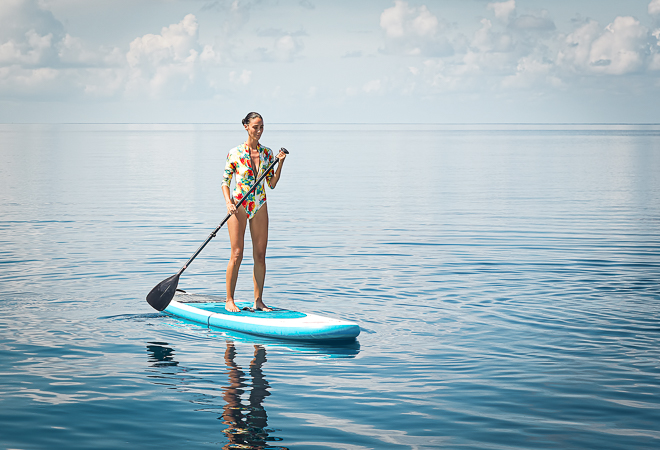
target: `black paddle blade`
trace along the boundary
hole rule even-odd
[[[178,273],[164,280],[154,287],[146,297],[148,303],[154,308],[159,311],[164,310],[168,306],[175,294],[179,279],[180,274]]]

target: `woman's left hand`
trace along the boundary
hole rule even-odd
[[[281,151],[277,154],[277,158],[279,159],[280,165],[283,162],[287,155],[287,154],[280,150]]]

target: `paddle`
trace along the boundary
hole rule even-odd
[[[146,297],[148,303],[154,308],[159,311],[164,310],[168,306],[175,294],[180,276],[183,272],[205,247],[211,239],[215,237],[220,228],[228,221],[231,216],[229,212],[220,224],[210,235],[183,267],[174,275],[164,280],[154,287]],[[257,180],[245,196],[239,202],[235,208],[239,208],[247,198],[260,184],[266,176],[275,166],[280,160],[276,158],[267,169]],[[289,153],[284,147],[280,150],[287,154]]]

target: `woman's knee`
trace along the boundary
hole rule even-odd
[[[244,249],[242,248],[234,248],[231,250],[231,254],[230,256],[231,260],[235,263],[239,263],[242,262]]]
[[[257,264],[265,264],[266,251],[265,247],[263,250],[259,249],[254,249],[253,253],[254,263]]]

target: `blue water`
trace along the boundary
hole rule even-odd
[[[221,171],[227,150],[245,139],[240,125],[0,125],[0,449],[230,448],[347,449],[645,449],[660,445],[660,126],[538,125],[433,126],[429,125],[268,125],[261,143],[291,150],[278,189],[269,192],[270,233],[265,301],[270,305],[357,321],[363,330],[356,343],[341,345],[298,344],[212,330],[157,313],[143,300],[148,290],[181,267],[225,215],[220,189]],[[228,249],[227,233],[223,229],[181,277],[180,287],[199,294],[222,294]],[[239,280],[238,299],[251,300],[251,258],[246,257]]]

